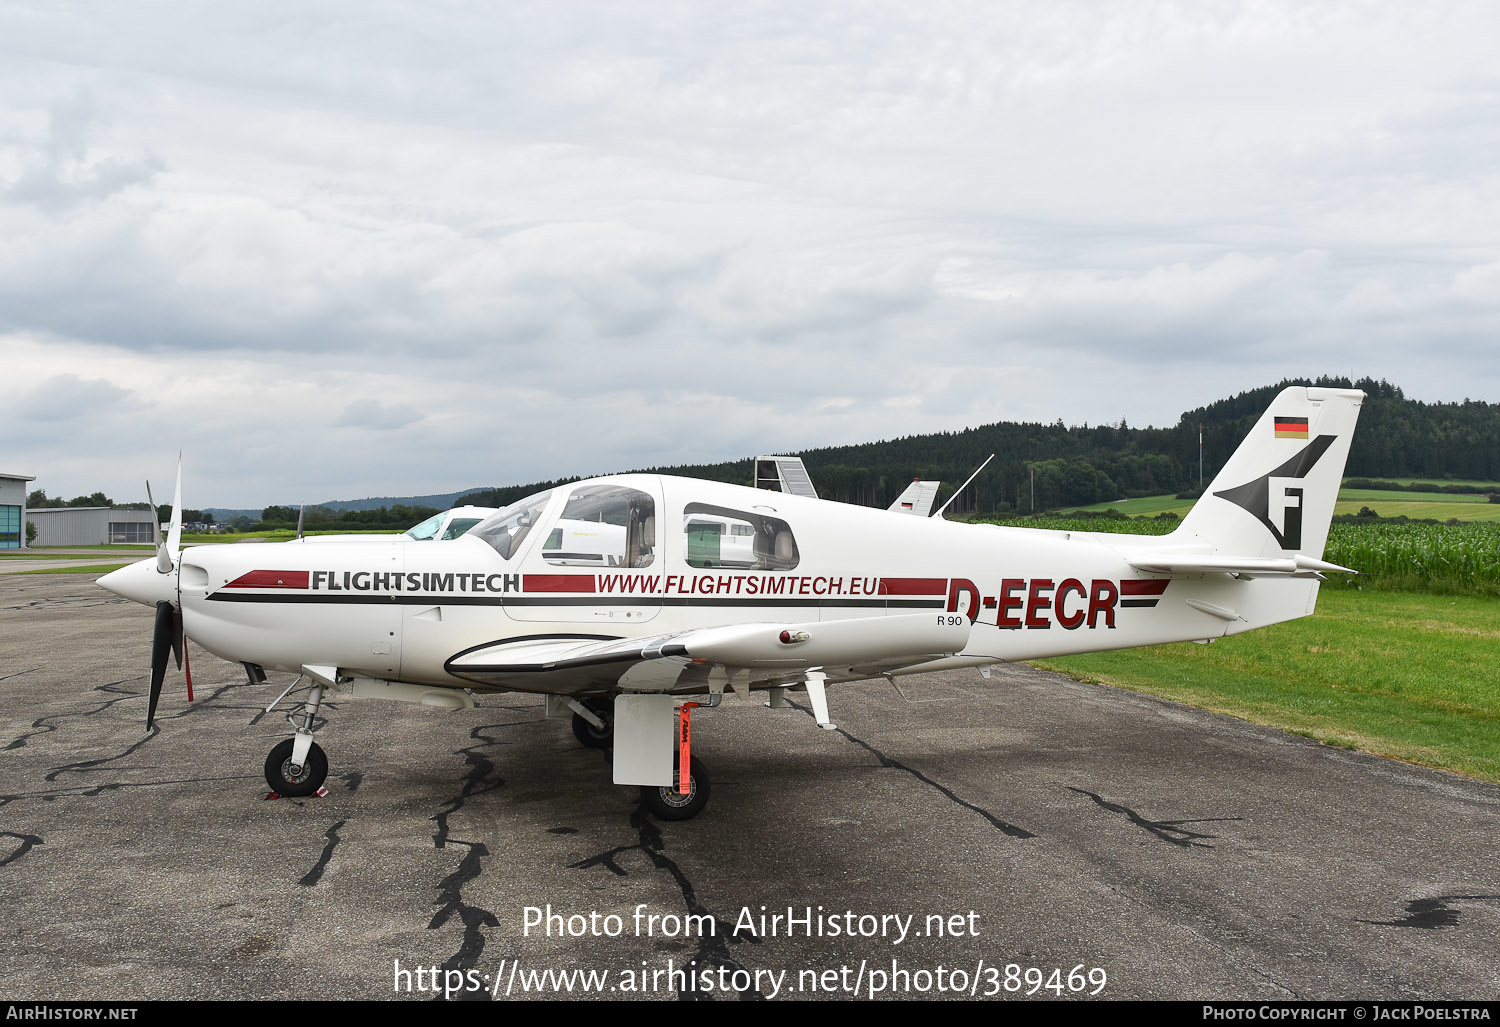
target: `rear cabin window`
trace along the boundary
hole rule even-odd
[[[639,490],[617,485],[594,485],[577,488],[570,496],[560,518],[543,547],[543,556],[548,563],[561,566],[648,567],[653,563],[656,537],[654,500],[650,495]]]
[[[703,504],[690,504],[684,508],[684,529],[686,561],[691,567],[772,570],[790,570],[798,565],[800,557],[795,538],[787,521],[761,512],[740,510]]]

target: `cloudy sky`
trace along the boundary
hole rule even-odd
[[[453,489],[852,442],[1015,419],[1172,424],[1183,409],[1290,375],[1336,373],[1388,377],[1422,400],[1500,399],[1500,12],[1494,3],[1065,2],[1020,0],[444,3],[8,3],[0,23],[0,471],[35,475],[49,494],[139,498],[145,476],[169,490],[176,450],[185,450],[187,505],[236,507]]]

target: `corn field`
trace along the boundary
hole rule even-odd
[[[1382,523],[1333,523],[1323,559],[1360,571],[1358,576],[1330,575],[1330,581],[1347,587],[1355,587],[1500,596],[1500,524],[1472,523],[1453,525],[1390,522]],[[1042,517],[997,519],[992,523],[1073,531],[1116,532],[1159,535],[1168,533],[1179,524],[1176,520]]]
[[[1500,595],[1500,525],[1483,523],[1449,525],[1398,523],[1382,524],[1335,523],[1331,529],[1324,559],[1362,572],[1350,583],[1407,590],[1453,592]]]

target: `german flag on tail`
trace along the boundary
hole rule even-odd
[[[1274,420],[1274,434],[1277,439],[1299,439],[1306,440],[1309,436],[1309,422],[1307,417],[1276,416]]]

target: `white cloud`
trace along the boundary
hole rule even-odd
[[[76,375],[70,373],[51,376],[27,392],[13,405],[19,419],[43,422],[70,420],[88,420],[131,399],[131,393],[99,379],[81,379]]]
[[[0,425],[55,494],[126,486],[182,448],[205,450],[197,502],[234,506],[373,493],[423,492],[885,437],[1011,418],[1168,423],[1194,405],[1292,374],[1373,373],[1430,400],[1498,392],[1500,81],[1489,52],[1500,18],[1491,6],[1093,3],[621,4],[576,1],[491,7],[310,4],[290,8],[10,4],[0,16],[0,186],[0,350],[13,396]],[[41,426],[39,418],[70,404],[84,412]]]

